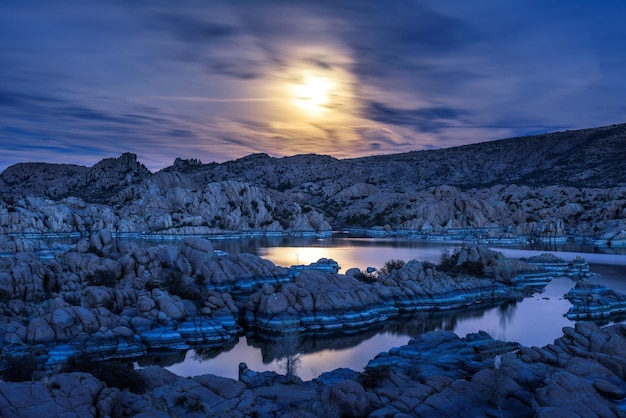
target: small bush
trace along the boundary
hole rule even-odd
[[[151,291],[157,288],[163,288],[163,283],[162,283],[157,280],[153,279],[149,279],[144,285],[144,288],[149,291]]]
[[[362,282],[370,284],[371,284],[377,281],[376,276],[361,271],[361,272],[358,273],[354,275],[354,278]]]
[[[459,255],[458,251],[452,254],[445,250],[442,254],[440,263],[436,266],[437,270],[448,274],[454,277],[463,274],[478,277],[485,277],[485,265],[480,261],[464,261],[461,265],[457,265],[459,259]]]
[[[170,295],[176,295],[182,298],[198,303],[202,303],[202,291],[196,286],[190,285],[186,283],[181,272],[177,270],[172,270],[166,278],[164,285]]]
[[[191,412],[196,412],[203,413],[205,412],[205,408],[197,395],[193,396],[181,395],[176,398],[175,402],[175,406],[179,407],[184,408]]]
[[[7,358],[5,368],[1,374],[3,380],[7,382],[15,382],[32,381],[34,372],[38,370],[38,368],[35,360],[31,355],[26,357],[12,358]]]
[[[13,295],[8,291],[4,289],[0,289],[0,303],[6,303],[13,299]]]
[[[99,380],[107,384],[108,387],[113,387],[121,389],[127,389],[132,392],[140,394],[145,392],[146,387],[142,377],[133,367],[132,363],[115,360],[103,361],[96,361],[84,355],[77,355],[69,358],[62,368],[62,372],[81,372],[90,373]]]
[[[199,273],[195,276],[194,280],[195,284],[199,287],[202,288],[206,287],[207,283],[207,280],[203,273]]]
[[[87,252],[95,254],[99,256],[99,257],[103,257],[105,256],[101,249],[99,249],[93,245],[90,245],[87,251]]]
[[[436,267],[437,270],[443,272],[452,272],[456,267],[458,260],[459,256],[458,252],[451,254],[446,250],[442,252],[440,262]]]
[[[104,286],[113,288],[117,283],[117,278],[114,272],[110,270],[97,270],[92,274],[86,276],[89,285],[96,286]]]
[[[294,187],[292,183],[288,180],[284,181],[282,181],[277,185],[276,190],[283,192],[287,190],[291,189]]]
[[[359,376],[357,380],[366,390],[370,389],[374,389],[380,386],[384,379],[388,378],[391,373],[391,367],[387,365],[382,365],[380,366],[370,367],[366,367],[364,371]]]
[[[392,259],[392,260],[387,261],[381,269],[380,272],[382,274],[388,274],[395,270],[398,270],[402,268],[407,263],[403,262],[405,261]]]
[[[461,272],[475,277],[484,277],[485,273],[485,267],[483,263],[479,261],[466,261],[461,264],[460,269],[461,267]]]

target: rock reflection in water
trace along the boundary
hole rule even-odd
[[[320,332],[300,333],[299,338],[300,351],[298,377],[309,381],[324,372],[344,367],[359,371],[380,352],[387,351],[392,347],[407,344],[410,339],[429,331],[441,329],[454,330],[464,321],[479,320],[490,309],[503,309],[508,312],[515,309],[515,303],[506,303],[498,307],[490,306],[465,311],[420,313],[401,316],[395,319],[358,332],[344,332],[324,333]],[[165,366],[171,371],[182,376],[191,376],[203,374],[213,374],[238,379],[238,364],[245,361],[249,368],[256,371],[273,371],[284,373],[281,360],[285,357],[283,342],[276,336],[263,336],[249,332],[240,338],[237,344],[222,351],[206,352],[191,350],[184,352],[181,362]]]
[[[233,349],[239,343],[239,339],[235,339],[228,346],[197,346],[189,350],[150,352],[136,362],[139,367],[144,367],[152,365],[158,365],[167,368],[179,365],[184,362],[195,362],[200,363],[209,361],[226,352]]]
[[[424,312],[408,315],[402,315],[392,320],[359,331],[351,330],[347,332],[342,331],[326,332],[304,332],[299,334],[300,340],[300,353],[305,355],[317,353],[323,351],[336,351],[354,349],[380,334],[389,335],[398,337],[406,341],[426,332],[440,329],[451,330],[455,329],[459,320],[482,317],[486,309],[493,308],[489,306],[478,309],[452,312]],[[259,349],[264,364],[269,364],[283,357],[283,342],[281,336],[269,336],[250,332],[246,334],[247,344]],[[507,307],[506,310],[514,308]]]

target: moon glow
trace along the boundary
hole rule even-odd
[[[317,76],[306,76],[300,84],[294,85],[293,90],[295,104],[302,109],[311,115],[318,115],[326,111],[331,101],[331,97],[335,84],[330,80]]]

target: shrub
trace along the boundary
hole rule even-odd
[[[452,254],[447,250],[443,250],[441,256],[440,263],[436,267],[437,270],[443,272],[452,272],[456,267],[458,261],[459,255],[458,251],[456,251]]]
[[[69,358],[62,367],[62,372],[81,372],[90,373],[99,380],[107,384],[108,387],[113,387],[121,389],[127,389],[132,392],[140,394],[145,392],[145,382],[141,376],[133,367],[132,363],[115,360],[103,361],[97,361],[92,359],[85,355],[77,355]]]
[[[387,261],[381,269],[380,272],[382,274],[388,274],[395,270],[399,270],[400,269],[407,263],[403,262],[405,261],[392,259],[392,260]]]
[[[207,283],[207,280],[203,273],[199,273],[195,276],[194,280],[195,284],[201,288],[202,288],[206,287]]]
[[[442,254],[440,263],[436,267],[438,271],[444,272],[454,277],[464,274],[476,277],[485,277],[485,265],[480,261],[464,261],[461,265],[457,265],[459,259],[459,255],[458,251],[452,254],[445,250]]]
[[[461,272],[475,277],[484,277],[485,273],[485,267],[483,263],[479,261],[465,261],[460,265]]]
[[[6,303],[13,299],[13,295],[8,291],[4,289],[0,289],[0,303]]]
[[[87,282],[88,280],[89,285],[96,286],[104,286],[113,288],[117,283],[117,278],[114,272],[110,270],[97,270],[92,274],[86,276]]]
[[[286,379],[288,383],[296,383],[300,380],[297,376],[297,370],[299,367],[301,360],[301,356],[300,352],[302,347],[302,341],[298,332],[294,330],[286,332],[278,342],[277,356],[280,367],[284,370]]]
[[[376,282],[376,276],[371,274],[366,273],[362,271],[354,275],[354,278],[362,282],[371,284],[372,283]]]
[[[104,254],[101,249],[99,249],[95,246],[94,245],[90,245],[87,251],[87,252],[95,254],[99,256],[100,257],[104,257]]]
[[[365,368],[364,372],[360,373],[360,374],[357,380],[366,390],[370,389],[374,389],[380,386],[384,379],[388,378],[391,373],[391,367],[387,365],[379,365],[381,366],[367,367]]]
[[[284,181],[282,181],[277,185],[276,190],[283,192],[290,189],[294,187],[292,183],[288,180]]]
[[[32,381],[34,372],[38,370],[38,368],[35,359],[30,355],[25,357],[11,358],[12,357],[6,358],[6,364],[4,369],[1,374],[3,380],[7,382],[15,382]]]
[[[186,283],[183,276],[181,272],[173,269],[167,277],[165,282],[166,288],[171,295],[176,295],[184,299],[185,299],[197,302],[201,300],[202,298],[201,292],[197,288]]]
[[[205,408],[197,395],[193,396],[181,395],[175,399],[175,406],[187,409],[187,411],[205,413]]]

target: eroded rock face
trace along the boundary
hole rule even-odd
[[[218,258],[208,240],[190,239],[179,247],[163,245],[143,248],[131,243],[116,244],[109,231],[101,231],[80,241],[73,247],[51,259],[42,259],[31,253],[17,252],[13,257],[0,259],[3,295],[0,305],[4,320],[0,324],[3,348],[10,347],[10,356],[19,356],[19,347],[38,346],[43,350],[42,358],[49,354],[48,368],[52,369],[71,354],[85,352],[103,358],[140,356],[150,348],[185,348],[195,344],[216,345],[231,344],[238,332],[238,308],[229,293],[210,290],[206,279],[199,280],[196,274]],[[237,281],[237,273],[252,283],[276,267],[248,256],[238,269],[225,270],[230,284]],[[231,260],[223,266],[240,266],[236,261]],[[61,345],[68,348],[57,350]]]
[[[118,233],[171,235],[176,234],[202,234],[253,231],[257,233],[294,232],[326,232],[340,228],[364,228],[386,233],[436,237],[442,239],[471,239],[482,242],[532,243],[537,242],[563,242],[572,236],[583,237],[591,244],[617,247],[626,245],[626,197],[621,170],[614,170],[609,174],[589,176],[598,167],[583,169],[581,163],[572,164],[568,182],[577,177],[576,187],[563,186],[564,158],[559,159],[559,176],[544,175],[554,161],[546,162],[544,152],[552,159],[556,149],[566,153],[578,153],[582,147],[593,153],[587,142],[571,149],[572,139],[558,141],[558,146],[546,148],[546,139],[524,138],[509,141],[523,148],[524,141],[535,144],[526,153],[534,155],[533,163],[513,161],[499,149],[489,151],[490,144],[475,145],[481,156],[470,157],[469,147],[348,160],[337,160],[326,156],[306,155],[278,159],[255,155],[222,164],[189,163],[179,159],[173,166],[152,174],[131,154],[103,160],[92,167],[35,163],[17,164],[0,173],[0,233],[82,233],[108,228]],[[612,139],[598,144],[602,149],[612,144],[602,156],[609,165],[621,164],[621,144],[609,131],[605,132]],[[494,152],[506,161],[494,162]],[[591,134],[590,144],[599,140]]]
[[[249,326],[272,332],[280,332],[285,329],[293,328],[307,330],[321,329],[329,330],[341,328],[361,328],[376,322],[384,321],[390,316],[397,314],[397,309],[372,290],[372,286],[342,275],[313,270],[304,271],[291,282],[285,284],[279,292],[271,285],[264,286],[262,290],[252,295],[246,305],[246,320]]]
[[[53,414],[57,416],[77,416],[92,417],[101,416],[95,406],[106,385],[89,374],[81,373],[71,373],[69,374],[59,374],[52,377],[47,385],[41,382],[28,382],[16,383],[0,382],[0,410],[3,416],[49,416]]]
[[[247,326],[270,332],[293,328],[304,330],[329,330],[347,328],[362,328],[377,322],[383,321],[400,313],[435,310],[456,309],[483,303],[492,303],[526,296],[543,287],[550,281],[552,274],[520,261],[508,259],[501,254],[481,247],[464,247],[458,256],[458,264],[463,265],[468,261],[480,263],[491,277],[475,277],[465,273],[460,276],[441,271],[432,263],[413,260],[394,270],[371,276],[355,273],[344,275],[308,267],[291,281],[277,288],[267,285],[248,299],[244,316]]]
[[[232,416],[320,416],[408,416],[421,417],[444,416],[580,416],[617,417],[625,415],[619,404],[626,398],[626,325],[615,325],[602,329],[590,322],[563,329],[565,335],[546,347],[521,347],[517,344],[494,340],[484,331],[461,338],[449,331],[434,331],[420,335],[405,345],[380,354],[360,373],[345,369],[328,372],[308,383],[297,380],[290,383],[285,376],[272,372],[254,372],[244,363],[239,365],[239,381],[211,375],[180,377],[158,366],[147,366],[138,372],[145,383],[146,394],[138,394],[105,387],[104,383],[85,373],[66,373],[53,376],[48,382],[0,383],[0,408],[6,416],[23,416],[50,410],[83,416],[101,416],[114,413],[137,416],[162,416],[196,414],[228,414]]]
[[[626,295],[618,293],[613,290],[600,285],[588,283],[584,281],[578,281],[575,287],[568,292],[565,296],[573,305],[567,313],[568,319],[575,320],[608,320],[612,318],[618,319],[626,315]]]
[[[498,343],[485,335],[470,335],[462,339],[453,334],[442,331],[426,334],[413,340],[409,344],[379,356],[369,363],[364,376],[366,383],[373,385],[370,389],[376,396],[372,397],[375,408],[372,416],[390,416],[401,414],[426,417],[438,414],[448,416],[497,416],[500,410],[504,416],[600,416],[620,416],[624,414],[612,400],[624,398],[626,385],[621,367],[607,367],[623,363],[624,357],[608,346],[615,344],[618,348],[626,343],[626,330],[621,324],[603,330],[590,323],[582,323],[573,328],[566,328],[564,337],[545,347],[521,347],[517,353],[510,352],[515,346]]]

